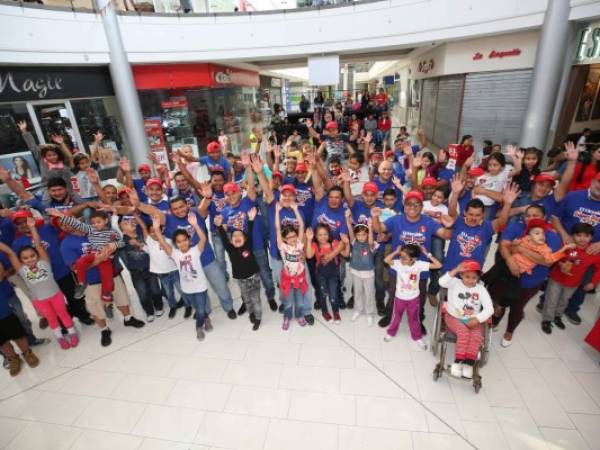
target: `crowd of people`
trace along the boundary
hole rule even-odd
[[[385,328],[382,338],[387,342],[396,336],[405,310],[412,340],[419,349],[427,349],[426,335],[433,330],[425,315],[427,301],[436,307],[442,301],[445,326],[458,337],[451,375],[472,378],[485,324],[502,329],[501,347],[510,347],[528,302],[543,290],[539,302],[541,332],[548,333],[582,321],[579,312],[586,294],[594,291],[600,279],[600,147],[565,144],[564,150],[553,154],[550,168],[543,171],[541,150],[485,143],[483,160],[476,162],[472,136],[464,136],[459,144],[433,152],[422,130],[418,130],[415,144],[404,127],[390,145],[389,131],[368,127],[369,113],[364,121],[352,120],[348,133],[343,133],[332,111],[324,110],[318,127],[308,119],[306,135],[296,131],[279,142],[276,137],[263,140],[261,131],[253,130],[250,148],[239,155],[225,153],[217,138],[208,144],[205,156],[197,158],[186,148],[172,154],[171,168],[150,155],[149,161],[134,168],[126,157],[121,158],[116,180],[101,183],[85,152],[65,158],[65,151],[55,144],[40,146],[37,153],[46,186],[34,194],[5,168],[0,168],[0,178],[19,199],[18,207],[0,209],[0,348],[11,375],[18,375],[23,360],[33,368],[40,362],[31,348],[46,341],[37,337],[14,289],[15,285],[31,302],[43,328],[49,327],[64,350],[79,345],[78,325],[97,326],[102,347],[111,345],[112,333],[107,321],[118,308],[126,327],[140,328],[164,315],[173,319],[181,308],[185,319],[193,317],[195,338],[203,342],[213,328],[212,306],[217,299],[229,321],[247,313],[252,330],[260,332],[264,303],[275,315],[280,313],[283,333],[293,326],[313,326],[317,310],[323,321],[336,325],[347,319]],[[123,266],[128,270],[138,299],[129,298],[122,276]],[[238,284],[242,305],[235,309],[229,282]],[[132,314],[131,301],[138,301],[146,317],[141,320]],[[483,271],[489,251],[496,251],[493,267]],[[89,189],[84,194],[73,180],[85,180]],[[379,120],[388,118],[382,107]],[[342,318],[341,309],[353,310]],[[501,323],[507,309],[508,321]]]

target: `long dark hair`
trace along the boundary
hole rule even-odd
[[[592,160],[591,155],[598,150],[599,146],[595,146],[590,152],[590,157],[585,159],[581,164],[581,168],[577,176],[576,183],[580,183],[582,181],[584,173],[587,168],[592,162]],[[600,160],[599,158],[596,162],[596,172],[600,172]]]
[[[332,244],[333,240],[331,230],[329,226],[327,224],[319,223],[315,228],[314,232],[313,241],[319,246],[321,245],[320,244],[317,239],[317,235],[319,230],[321,229],[325,229],[327,231],[328,235],[328,244]]]

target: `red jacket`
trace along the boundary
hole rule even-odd
[[[598,172],[596,168],[596,164],[592,162],[584,167],[582,163],[577,163],[573,177],[571,182],[569,186],[569,191],[581,190],[589,188],[593,179]],[[581,180],[578,180],[581,175]]]
[[[600,280],[600,255],[591,255],[586,252],[586,249],[576,248],[567,252],[566,257],[561,261],[572,263],[570,273],[564,273],[558,263],[551,269],[550,278],[563,286],[573,288],[579,286],[588,267],[594,267],[594,273],[591,281],[595,286]]]

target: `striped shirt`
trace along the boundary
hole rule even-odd
[[[62,224],[70,226],[78,231],[86,234],[91,245],[94,251],[100,251],[110,243],[114,243],[118,248],[122,248],[125,244],[121,236],[110,228],[98,231],[93,227],[87,224],[81,222],[76,218],[72,216],[63,216],[60,220]]]

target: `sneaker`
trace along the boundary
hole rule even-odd
[[[51,340],[47,338],[36,338],[33,343],[30,344],[30,346],[38,346],[47,344],[51,342]]]
[[[509,340],[503,337],[501,342],[501,346],[504,348],[510,347],[512,344],[512,340]]]
[[[383,316],[378,322],[378,326],[384,328],[388,326],[389,326],[391,319],[389,316]]]
[[[547,334],[551,334],[552,332],[552,323],[549,321],[543,321],[541,324],[541,328],[543,332]]]
[[[390,342],[394,337],[395,336],[390,336],[392,335],[386,333],[384,337],[384,341],[386,342]]]
[[[255,320],[253,325],[252,330],[254,331],[258,330],[260,326],[261,320]]]
[[[348,309],[353,309],[355,303],[353,295],[352,297],[350,297],[346,305]]]
[[[31,349],[30,349],[23,353],[23,358],[29,367],[34,368],[38,366],[40,362],[38,358],[35,354]]]
[[[315,320],[313,315],[312,314],[308,314],[304,316],[305,319],[307,324],[310,326],[314,325]]]
[[[543,303],[539,302],[537,303],[535,308],[538,313],[542,314],[543,312]]]
[[[79,338],[77,333],[75,333],[70,335],[69,336],[69,343],[72,348],[74,348],[78,346],[79,342]]]
[[[573,312],[565,311],[564,314],[569,321],[573,324],[576,325],[580,325],[582,321],[578,313],[577,312]]]
[[[204,324],[204,329],[206,332],[210,332],[213,330],[213,326],[211,321],[209,317],[206,317]]]
[[[18,355],[13,358],[8,358],[9,364],[9,375],[13,377],[19,374],[21,370],[22,365],[22,361],[20,357]]]
[[[269,298],[268,301],[269,306],[272,311],[276,311],[278,307],[277,303],[276,303],[275,299],[271,298]]]
[[[187,319],[192,315],[192,308],[191,306],[187,306],[185,307],[184,318]]]
[[[316,310],[320,310],[321,308],[320,304],[316,299],[313,305],[313,308]]]
[[[171,307],[169,310],[168,317],[169,319],[173,319],[176,315],[177,307],[175,306],[176,307]]]
[[[278,312],[281,313],[283,313],[285,308],[284,309],[284,305],[282,304],[280,304],[278,308]]]
[[[450,369],[450,375],[457,378],[461,378],[463,375],[463,364],[459,362],[455,362],[451,364]]]
[[[204,331],[202,327],[199,327],[196,329],[197,333],[197,340],[202,341],[205,339],[205,335]]]
[[[87,286],[86,284],[77,284],[74,290],[74,294],[73,294],[75,299],[80,299],[84,298],[85,294],[85,290]]]
[[[10,360],[6,357],[3,355],[2,354],[3,358],[3,367],[5,370],[9,370],[10,366]]]
[[[427,350],[427,344],[424,339],[423,340],[422,338],[415,341],[414,341],[417,346],[420,350]]]
[[[372,316],[370,315],[368,316],[367,317],[367,323],[368,327],[372,327],[374,323],[374,320]]]
[[[240,316],[244,314],[247,310],[246,304],[244,303],[243,302],[237,313]]]
[[[39,328],[42,329],[42,330],[47,328],[49,324],[48,323],[47,319],[45,317],[41,317],[39,320]]]
[[[332,319],[331,314],[330,316],[329,312],[323,312],[322,315],[326,322],[330,322]]]
[[[164,310],[162,309],[156,309],[155,312],[156,317],[160,317],[164,314]]]
[[[334,320],[334,324],[340,324],[341,322],[341,318],[339,312],[334,312],[333,315]]]
[[[63,350],[66,350],[70,348],[70,344],[69,343],[65,337],[62,337],[58,339],[58,342],[60,346]]]
[[[148,315],[147,318],[147,322],[151,322],[150,323],[154,321],[155,320],[155,316],[153,315]]]
[[[183,299],[181,299],[177,302],[176,307],[178,309],[179,309],[185,306],[185,301],[184,303]]]
[[[101,346],[105,347],[111,345],[112,341],[111,334],[112,334],[111,330],[107,328],[108,329],[101,330]]]
[[[237,315],[234,309],[233,308],[227,312],[227,317],[232,320],[236,319],[237,317]]]
[[[462,367],[462,377],[468,379],[472,379],[473,377],[473,366],[468,364],[463,364]]]
[[[385,316],[385,307],[380,305],[378,306],[377,307],[377,312],[378,316],[382,317]]]
[[[113,319],[114,317],[114,313],[113,304],[111,303],[105,306],[105,313],[107,318],[109,319]]]
[[[559,329],[564,330],[566,327],[560,316],[558,316],[554,318],[554,323]]]
[[[249,314],[249,319],[251,323],[254,323],[256,319],[255,320],[255,316],[253,312]]]
[[[359,311],[355,311],[352,316],[351,319],[352,322],[354,322],[360,317],[360,313]]]
[[[301,317],[297,319],[298,324],[302,327],[304,327],[306,325],[306,321],[305,321],[304,317]]]
[[[283,319],[282,329],[284,330],[288,330],[290,325],[290,321],[287,317]]]
[[[136,328],[140,328],[144,327],[145,323],[143,321],[139,320],[132,316],[130,319],[124,321],[124,326],[130,326]]]

